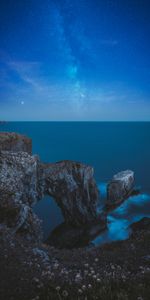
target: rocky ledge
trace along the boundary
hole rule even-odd
[[[32,140],[26,136],[11,132],[0,132],[0,151],[2,150],[9,151],[13,151],[15,152],[22,151],[26,152],[30,154],[32,153]]]
[[[14,235],[10,229],[0,226],[0,299],[11,300],[62,300],[66,299],[71,300],[93,300],[97,299],[114,300],[149,300],[150,288],[149,284],[150,280],[150,222],[144,220],[144,227],[142,226],[143,222],[138,223],[129,240],[117,242],[100,247],[87,249],[86,248],[69,250],[69,249],[60,250],[41,243],[39,245],[34,241],[27,241],[25,237],[17,233]]]

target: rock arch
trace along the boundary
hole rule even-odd
[[[0,194],[2,195],[0,200],[1,218],[3,217],[5,224],[5,213],[9,210],[11,217],[12,226],[17,230],[21,227],[26,227],[30,220],[35,217],[31,208],[33,203],[35,203],[41,199],[47,194],[53,197],[62,211],[66,223],[67,223],[77,226],[88,226],[97,222],[100,222],[101,218],[104,225],[104,216],[97,216],[97,205],[99,198],[99,194],[93,175],[93,168],[77,162],[71,161],[63,161],[51,164],[45,164],[41,163],[39,158],[24,151],[26,143],[29,144],[28,138],[21,138],[21,143],[18,142],[20,135],[16,137],[16,133],[12,150],[5,151],[5,146],[3,142],[3,149],[0,153]],[[7,145],[10,136],[12,141],[12,134],[7,136]],[[17,141],[17,145],[15,149],[15,141]],[[8,222],[8,216],[7,219],[7,226]]]

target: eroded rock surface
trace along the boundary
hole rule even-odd
[[[23,152],[18,152],[0,151],[0,192],[2,199],[7,197],[13,199],[13,201],[17,203],[29,204],[36,202],[39,194],[38,176],[37,175],[38,171],[38,167],[39,161],[38,156],[32,156],[27,153]]]
[[[7,132],[0,132],[0,150],[3,150],[15,152],[21,151],[26,152],[30,154],[32,153],[32,140],[26,136],[15,133]]]
[[[37,201],[41,195],[40,191],[40,187],[38,183],[38,168],[39,160],[37,156],[32,156],[27,153],[23,152],[18,152],[0,151],[0,223],[4,224],[11,228],[14,233],[20,231],[28,233],[28,238],[38,238],[38,240],[41,235],[40,222],[32,210],[31,207],[33,203],[37,202]]]
[[[120,203],[126,198],[130,195],[133,190],[134,186],[134,172],[130,170],[126,170],[126,171],[119,172],[118,174],[114,175],[113,179],[110,181],[107,187],[107,205],[110,206],[116,205]]]
[[[63,161],[52,164],[42,164],[37,156],[32,156],[26,152],[21,151],[15,152],[14,148],[10,146],[10,151],[0,151],[0,197],[1,219],[5,224],[5,215],[7,219],[7,223],[9,223],[9,219],[8,215],[11,215],[11,227],[14,227],[14,231],[19,230],[22,226],[26,226],[27,221],[31,205],[40,200],[46,193],[54,198],[61,209],[64,216],[65,222],[77,226],[89,225],[98,221],[101,222],[101,217],[97,215],[97,204],[99,199],[99,195],[97,187],[93,177],[93,168],[77,162],[69,161]],[[14,133],[14,141],[16,135]],[[104,223],[104,216],[102,219]]]
[[[46,193],[55,198],[58,205],[61,209],[64,216],[65,221],[74,225],[82,225],[94,223],[98,218],[96,209],[98,204],[99,196],[98,190],[93,176],[93,168],[80,163],[75,162],[71,161],[62,161],[54,164],[50,164],[45,167],[45,173]]]
[[[85,299],[85,291],[88,299],[94,299],[99,297],[107,299],[121,297],[121,299],[149,299],[149,252],[150,230],[148,222],[144,220],[144,227],[142,221],[138,226],[136,232],[126,241],[122,241],[101,247],[86,249],[60,250],[41,243],[40,235],[40,224],[38,219],[33,213],[32,208],[32,204],[40,199],[46,192],[54,196],[60,206],[61,199],[63,199],[63,209],[72,205],[67,199],[72,199],[74,205],[82,206],[76,210],[79,214],[78,223],[81,219],[81,214],[84,214],[86,222],[88,219],[88,215],[83,205],[88,205],[90,220],[96,217],[95,209],[98,197],[97,190],[93,177],[93,172],[92,168],[73,162],[60,162],[56,164],[46,165],[42,164],[36,156],[31,156],[24,152],[14,153],[6,151],[0,151],[0,299],[11,300],[9,299],[24,300],[37,299],[41,300],[46,299],[56,299],[61,298],[76,299],[78,296],[82,298],[81,291]],[[66,239],[72,235],[72,227],[71,232],[67,231]],[[83,232],[77,229],[77,238]],[[68,212],[65,217],[70,219]],[[67,191],[67,197],[62,197]],[[90,234],[94,234],[93,228]],[[92,208],[90,212],[90,203]]]

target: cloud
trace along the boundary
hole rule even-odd
[[[20,79],[26,83],[31,85],[33,87],[38,88],[39,84],[38,80],[40,73],[40,69],[41,63],[33,61],[9,61],[7,64],[9,69],[13,70],[14,71],[19,75]]]

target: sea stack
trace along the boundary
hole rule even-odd
[[[107,199],[106,204],[108,207],[118,205],[132,193],[134,185],[134,172],[130,170],[128,170],[120,172],[113,176],[112,180],[108,183],[107,190]]]

